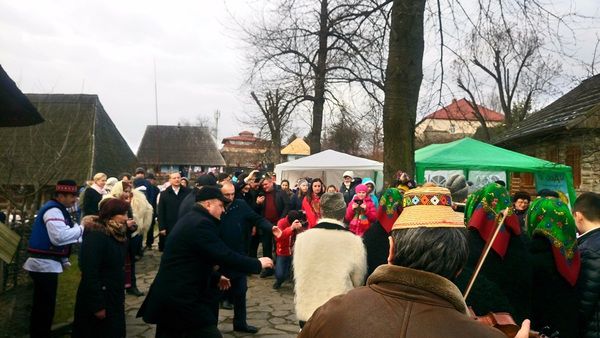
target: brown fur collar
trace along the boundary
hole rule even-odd
[[[468,314],[466,304],[460,290],[452,282],[445,278],[432,273],[403,267],[387,264],[378,267],[370,276],[367,281],[367,285],[374,284],[381,282],[387,282],[396,283],[428,291],[450,302],[454,308],[464,314]]]
[[[84,227],[85,231],[99,231],[104,233],[109,234],[109,233],[105,225],[99,222],[99,217],[94,215],[89,215],[82,218],[81,223]]]

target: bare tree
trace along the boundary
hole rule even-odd
[[[553,88],[552,81],[558,77],[562,68],[560,63],[553,61],[550,56],[541,53],[544,46],[543,40],[530,31],[516,29],[517,25],[510,25],[514,28],[505,28],[492,25],[472,29],[469,61],[462,57],[458,58],[457,85],[469,96],[469,101],[489,140],[490,136],[484,119],[476,105],[481,101],[475,97],[482,97],[482,88],[487,88],[483,84],[492,80],[495,85],[489,89],[497,92],[501,108],[505,116],[505,124],[507,128],[523,120],[532,108],[532,101],[536,95],[552,92]],[[464,77],[468,78],[465,83]]]
[[[190,120],[183,118],[179,120],[178,124],[182,126],[193,126],[206,127],[210,127],[210,123],[211,125],[210,119],[206,116],[198,114],[193,120]]]
[[[338,84],[357,85],[365,90],[369,97],[380,100],[383,86],[386,43],[384,38],[388,35],[387,8],[391,0],[383,1],[372,0],[362,1],[321,0],[316,3],[307,1],[281,0],[273,11],[269,12],[270,16],[259,23],[252,24],[252,28],[245,27],[246,41],[250,48],[249,58],[252,64],[250,81],[267,82],[278,87],[295,87],[297,96],[311,103],[310,141],[311,153],[319,152],[321,148],[321,136],[326,102],[338,104]]]
[[[282,140],[285,134],[285,131],[290,124],[291,114],[301,98],[295,97],[290,97],[284,90],[276,89],[274,93],[269,89],[264,95],[264,100],[259,99],[255,92],[250,93],[252,98],[260,110],[260,117],[255,120],[254,124],[259,125],[261,132],[266,128],[270,136],[273,160],[275,164],[281,163],[281,154]]]
[[[363,140],[363,134],[360,127],[357,122],[347,110],[342,107],[338,116],[338,118],[328,129],[322,146],[327,149],[331,149],[357,156],[363,156],[361,144]]]

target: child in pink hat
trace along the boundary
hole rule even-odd
[[[361,237],[365,233],[372,223],[376,221],[376,210],[373,202],[368,193],[368,188],[365,184],[360,184],[355,187],[355,194],[351,201],[348,203],[345,220],[349,223],[349,227],[350,231]]]

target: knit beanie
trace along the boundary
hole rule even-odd
[[[364,184],[360,184],[355,187],[355,191],[356,193],[361,192],[366,192],[368,191],[368,187]]]
[[[456,174],[449,177],[446,182],[446,188],[450,190],[452,199],[454,202],[461,203],[467,199],[469,191],[465,176]]]

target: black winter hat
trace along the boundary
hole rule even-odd
[[[225,198],[220,189],[216,186],[203,186],[195,192],[195,201],[198,202],[214,199],[216,199],[220,200],[224,203],[229,203],[230,201]]]

